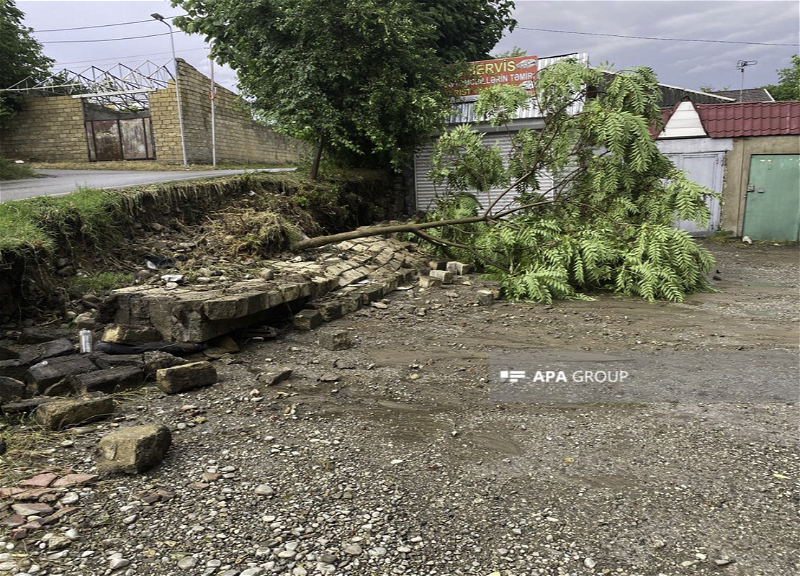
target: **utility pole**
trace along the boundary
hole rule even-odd
[[[754,60],[738,60],[735,67],[741,71],[741,83],[739,99],[740,103],[742,101],[744,82],[745,69],[747,66],[756,65],[758,61]]]
[[[212,45],[209,45],[209,52],[210,82],[211,121],[212,151],[212,165],[216,168],[216,140],[215,109],[216,91],[214,77],[214,62],[211,51]]]
[[[179,123],[183,161],[184,167],[188,166],[185,142],[183,118],[182,112],[179,81],[178,76],[179,76],[177,60],[175,50],[172,26],[165,20],[163,16],[158,13],[152,13],[151,17],[167,25],[170,31],[170,37],[175,75],[176,97],[177,102]]]

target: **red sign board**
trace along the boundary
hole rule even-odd
[[[471,62],[472,76],[464,79],[463,83],[453,88],[457,96],[477,95],[481,89],[500,84],[521,86],[528,90],[533,90],[538,70],[538,56],[528,56],[517,57]]]

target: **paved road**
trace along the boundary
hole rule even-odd
[[[234,175],[249,172],[270,172],[293,171],[295,168],[275,168],[273,169],[247,170],[238,170],[182,171],[128,171],[106,170],[36,170],[45,177],[0,182],[0,202],[45,195],[54,196],[64,195],[83,187],[114,189],[131,187],[162,182],[178,181]]]

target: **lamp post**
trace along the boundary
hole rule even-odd
[[[167,25],[170,31],[170,37],[175,73],[176,96],[178,111],[178,115],[180,131],[183,162],[183,166],[188,166],[186,151],[183,120],[181,102],[179,81],[178,77],[179,75],[177,62],[174,45],[173,30],[172,26],[165,20],[163,16],[158,13],[152,13],[151,17]]]

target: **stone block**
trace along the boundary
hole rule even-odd
[[[0,404],[5,404],[7,403],[26,399],[31,397],[32,393],[22,381],[4,376],[0,376]]]
[[[50,430],[59,430],[69,427],[83,424],[109,417],[114,411],[114,402],[111,396],[83,396],[73,399],[57,400],[40,405],[36,410],[34,417],[37,423]]]
[[[452,273],[455,276],[460,276],[468,274],[470,271],[470,265],[466,264],[456,261],[447,262],[446,269],[447,271]]]
[[[328,300],[326,301],[313,303],[314,308],[319,311],[324,321],[331,321],[342,317],[343,313],[342,303],[338,300]]]
[[[92,372],[76,376],[70,379],[74,388],[82,393],[95,392],[100,392],[108,394],[135,389],[143,385],[145,374],[143,368],[134,366],[121,366],[113,368]]]
[[[429,273],[429,277],[440,280],[444,284],[449,284],[453,282],[453,275],[451,272],[444,270],[431,270]]]
[[[442,286],[442,282],[439,278],[426,277],[424,276],[419,278],[419,284],[421,288],[434,288]]]
[[[494,300],[494,293],[489,290],[479,290],[477,293],[478,301],[479,305],[484,306],[489,306],[493,304]]]
[[[348,349],[352,346],[352,342],[350,334],[347,330],[326,330],[321,332],[320,331],[318,342],[320,346],[329,350],[336,351]]]
[[[311,330],[321,325],[324,321],[321,313],[317,310],[307,309],[301,311],[294,315],[293,319],[293,323],[296,328],[303,330]]]
[[[141,354],[108,354],[101,352],[94,352],[89,356],[94,363],[101,369],[105,369],[114,368],[122,366],[136,366],[140,368],[144,366],[143,358]]]
[[[140,326],[116,325],[105,330],[101,341],[112,343],[134,345],[161,340],[161,334],[154,328],[150,326]]]
[[[201,361],[157,370],[156,375],[156,384],[163,391],[168,394],[173,394],[187,391],[201,387],[215,384],[217,381],[217,375],[215,367],[209,362]]]
[[[37,363],[28,369],[26,380],[29,385],[37,392],[42,392],[48,387],[67,377],[87,373],[97,370],[97,366],[86,356],[73,355],[53,358]]]
[[[384,295],[384,285],[381,283],[373,283],[365,286],[361,289],[359,291],[361,302],[364,305],[377,301]]]
[[[20,354],[17,352],[2,346],[0,346],[0,361],[18,359]]]
[[[21,361],[31,364],[48,359],[66,355],[75,352],[75,348],[67,338],[63,338],[41,343],[24,349],[20,356]]]
[[[12,359],[0,361],[0,376],[11,378],[18,380],[25,380],[27,376],[28,364],[19,359]]]
[[[432,260],[428,263],[430,270],[446,270],[447,266],[447,261],[441,260]]]
[[[169,353],[162,351],[148,351],[143,354],[143,360],[146,380],[155,380],[157,371],[161,369],[188,364],[189,361]]]
[[[355,293],[351,293],[349,294],[343,295],[340,299],[343,314],[351,313],[357,311],[360,307],[361,302],[359,294]]]
[[[145,425],[119,429],[104,436],[98,444],[96,460],[98,471],[105,474],[114,473],[141,473],[157,465],[163,460],[171,445],[171,433],[165,425]]]
[[[248,311],[248,302],[247,297],[243,296],[229,296],[231,297],[217,298],[205,301],[202,306],[203,313],[209,320],[224,320],[235,319],[247,315]]]

